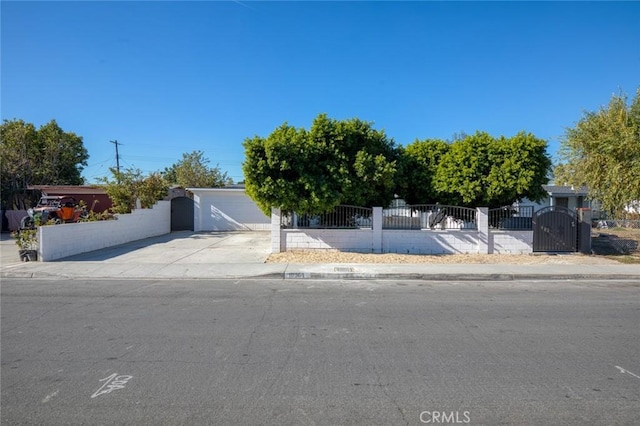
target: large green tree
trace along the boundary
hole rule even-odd
[[[171,184],[176,184],[182,187],[193,187],[204,188],[221,187],[233,183],[231,178],[217,167],[209,167],[210,160],[204,156],[203,151],[193,151],[190,153],[184,153],[181,160],[164,170],[163,175],[166,181]]]
[[[405,180],[410,182],[405,198],[411,202],[429,203],[436,202],[468,206],[481,206],[496,207],[509,204],[526,197],[532,200],[538,200],[546,195],[541,187],[548,182],[547,176],[552,163],[546,151],[547,142],[523,131],[510,138],[503,137],[495,138],[485,132],[477,132],[455,141],[448,145],[441,141],[417,141],[407,147],[404,152],[404,164],[412,164],[405,171]]]
[[[487,184],[486,180],[491,168],[489,160],[491,146],[493,139],[488,133],[478,132],[473,135],[467,137],[452,144],[449,149],[443,156],[438,164],[433,181],[434,188],[439,194],[446,194],[447,203],[473,206],[488,205],[485,200]]]
[[[521,132],[510,138],[501,137],[495,140],[491,147],[489,158],[491,168],[487,177],[487,206],[494,207],[508,205],[517,200],[521,200],[525,197],[533,201],[538,201],[548,195],[542,186],[548,183],[552,162],[547,152],[548,145],[546,141],[538,138],[531,133]]]
[[[447,142],[437,139],[427,139],[425,140],[417,140],[401,149],[400,153],[399,170],[397,178],[398,195],[410,204],[421,204],[448,203],[444,193],[437,191],[433,181],[439,164],[444,154],[449,150],[450,146]]]
[[[340,204],[351,204],[363,206],[386,205],[393,199],[398,152],[393,141],[386,136],[384,132],[374,129],[371,123],[356,119],[334,120],[321,113],[314,121],[310,129],[296,128],[285,123],[265,138],[257,136],[244,140],[245,160],[243,167],[247,192],[264,212],[268,213],[271,207],[278,207],[284,210],[305,213],[318,213],[328,211]]]
[[[11,209],[23,209],[31,206],[32,201],[27,192],[27,186],[32,185],[76,185],[84,183],[81,173],[89,157],[88,153],[83,144],[82,138],[74,133],[65,131],[53,120],[37,129],[32,123],[27,123],[22,120],[4,120],[0,128],[0,166],[2,201],[2,208]]]
[[[566,129],[561,148],[562,163],[555,168],[555,182],[561,184],[567,183],[576,186],[587,185],[590,198],[599,200],[603,210],[613,214],[622,214],[626,206],[640,203],[640,88],[638,88],[634,97],[629,105],[627,96],[614,94],[607,105],[594,112],[586,112],[573,128]]]

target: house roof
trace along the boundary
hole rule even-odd
[[[245,192],[245,184],[232,184],[224,187],[208,188],[195,188],[189,187],[184,189],[192,192],[196,191],[201,192]]]
[[[106,194],[104,187],[96,185],[30,185],[27,189],[41,191],[46,194],[55,195],[69,195],[92,194]]]
[[[244,193],[246,189],[242,188],[231,188],[227,187],[211,188],[193,188],[189,187],[184,189],[194,193],[215,192],[223,193],[226,192],[230,193],[233,192]]]
[[[550,196],[567,196],[571,195],[576,196],[588,196],[588,190],[586,186],[578,187],[580,188],[575,188],[572,186],[545,185],[543,184],[543,189],[548,192]]]

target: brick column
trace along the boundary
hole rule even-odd
[[[281,221],[281,210],[278,208],[272,207],[271,212],[271,253],[281,253],[281,231],[280,227]]]

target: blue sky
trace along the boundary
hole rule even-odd
[[[607,103],[612,94],[623,92],[631,97],[640,85],[640,8],[639,2],[257,2],[1,2],[1,118],[19,118],[39,126],[54,118],[64,130],[81,135],[91,158],[83,174],[90,184],[116,164],[113,140],[120,141],[121,167],[135,167],[147,172],[161,170],[180,160],[182,153],[199,150],[236,181],[242,180],[243,140],[254,135],[266,136],[284,122],[306,129],[320,112],[340,120],[355,117],[372,122],[403,146],[419,138],[451,138],[454,133],[486,131],[495,136],[510,136],[523,129],[549,141],[551,154],[555,156],[564,129],[574,125],[585,110],[594,110]]]

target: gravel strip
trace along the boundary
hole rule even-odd
[[[419,255],[387,253],[383,254],[372,254],[330,251],[295,251],[290,252],[270,254],[265,263],[298,263],[302,264],[325,263],[357,263],[408,264],[526,264],[618,264],[617,261],[597,256],[591,256],[573,253],[553,255],[543,254],[530,255],[464,254],[438,255]]]

